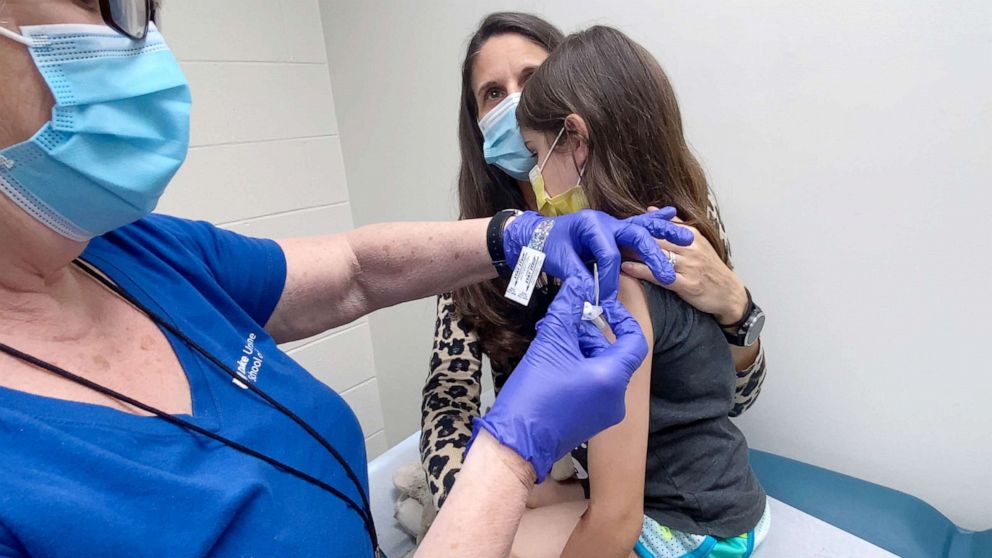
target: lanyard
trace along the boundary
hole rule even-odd
[[[305,421],[252,383],[241,381],[236,372],[177,328],[98,272],[87,263],[77,260],[73,263],[104,286],[143,313],[156,324],[174,335],[210,362],[246,387],[299,426],[325,449],[342,467],[361,497],[361,506],[341,491],[315,477],[256,450],[201,427],[184,419],[137,400],[0,342],[0,352],[120,401],[149,413],[167,422],[223,444],[237,451],[265,462],[274,467],[321,489],[340,499],[361,518],[370,538],[375,557],[381,556],[370,505],[364,489],[357,476],[340,453],[319,433]]]

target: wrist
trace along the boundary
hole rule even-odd
[[[505,210],[507,222],[503,223],[501,237],[505,262],[512,268],[516,263],[523,248],[528,244],[534,228],[541,219],[540,215],[532,211]]]
[[[726,329],[732,328],[742,320],[749,309],[749,298],[746,289],[742,283],[738,281],[731,295],[727,300],[727,303],[720,313],[713,314],[721,328]]]
[[[484,462],[496,465],[519,483],[527,492],[534,486],[536,479],[534,467],[527,461],[511,448],[502,444],[485,429],[480,429],[473,442],[469,455]]]
[[[486,239],[487,249],[493,266],[499,276],[508,279],[512,272],[512,267],[508,261],[508,256],[506,252],[506,231],[511,223],[520,212],[511,209],[498,212],[489,222],[487,226]]]

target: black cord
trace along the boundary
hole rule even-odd
[[[369,535],[375,557],[381,555],[370,504],[364,489],[357,476],[344,458],[327,440],[300,417],[250,382],[245,381],[233,370],[177,328],[95,270],[90,264],[75,260],[74,264],[107,288],[144,313],[153,321],[177,337],[208,360],[297,424],[332,455],[341,466],[358,491],[362,502],[362,508],[341,491],[315,477],[237,442],[139,401],[0,342],[0,351],[88,388],[140,409],[172,424],[191,431],[226,445],[238,451],[267,463],[276,468],[326,491],[341,500],[360,516]]]
[[[236,450],[266,462],[281,470],[326,490],[341,499],[364,518],[364,512],[348,497],[335,488],[312,476],[239,443],[205,429],[195,424],[165,412],[80,376],[0,342],[0,351],[18,359],[53,373],[59,376],[152,414],[170,423],[195,432],[231,447]]]
[[[172,333],[234,379],[267,402],[293,421],[302,428],[315,440],[319,443],[336,459],[358,491],[365,509],[370,509],[370,504],[363,488],[357,476],[341,454],[320,434],[300,417],[263,391],[251,382],[245,381],[232,369],[189,337],[184,333],[98,272],[87,263],[75,260],[76,265],[113,292],[127,301],[144,313],[155,322]]]
[[[180,330],[100,273],[90,263],[75,259],[73,263],[107,288],[146,314],[152,320],[176,336],[238,382],[260,397],[298,425],[331,454],[344,470],[360,495],[364,512],[359,511],[350,498],[346,502],[361,515],[371,538],[374,550],[379,548],[371,507],[362,484],[353,470],[341,454],[317,431],[295,413],[270,396],[251,382],[245,381],[232,369]]]

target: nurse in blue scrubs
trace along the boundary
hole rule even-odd
[[[474,442],[458,485],[420,550],[426,556],[505,556],[530,489],[568,449],[622,418],[625,385],[648,349],[636,322],[614,301],[621,246],[635,250],[664,283],[675,275],[651,237],[688,244],[692,238],[658,212],[622,222],[592,211],[552,220],[533,213],[504,212],[485,220],[374,225],[343,234],[278,242],[241,236],[206,224],[150,213],[187,153],[191,97],[186,80],[154,24],[151,0],[0,0],[0,353],[0,557],[60,556],[375,556],[379,552],[369,505],[363,436],[355,416],[340,397],[281,352],[276,344],[312,336],[381,308],[509,273],[517,265],[566,279],[529,352],[489,413],[477,422]],[[618,341],[612,344],[580,315],[593,287],[585,261],[599,261],[605,310]]]

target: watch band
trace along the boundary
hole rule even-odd
[[[522,214],[521,210],[511,209],[506,209],[499,212],[491,219],[487,229],[487,248],[493,265],[500,277],[507,279],[512,275],[513,270],[508,264],[505,256],[503,234],[507,221],[512,217]]]
[[[760,334],[760,330],[763,325],[763,313],[753,301],[750,291],[745,289],[747,296],[747,303],[746,310],[742,318],[733,324],[725,325],[719,324],[722,329],[726,339],[732,345],[743,347],[750,346],[754,341],[755,336]],[[750,330],[756,328],[754,332]]]

